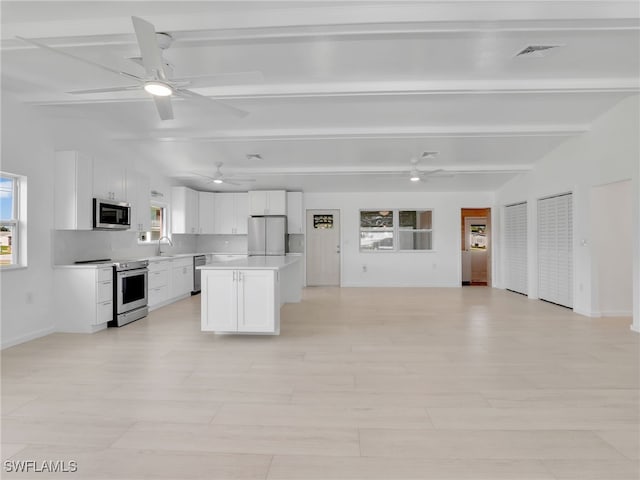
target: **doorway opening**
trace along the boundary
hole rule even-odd
[[[467,285],[486,286],[491,285],[491,250],[492,246],[491,235],[491,208],[461,208],[461,251],[462,285]]]

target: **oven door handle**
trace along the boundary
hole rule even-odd
[[[133,276],[137,276],[143,274],[147,277],[148,271],[147,267],[142,269],[129,270],[118,272],[117,271],[117,276],[120,278],[125,278]]]

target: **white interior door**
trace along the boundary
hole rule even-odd
[[[307,265],[306,274],[308,286],[340,286],[340,210],[307,210]]]
[[[504,232],[506,269],[505,276],[506,288],[513,291],[524,294],[528,294],[527,243],[527,202],[506,206],[505,211]]]
[[[557,196],[538,200],[538,230],[539,298],[571,308],[573,304],[573,277],[572,198],[571,194]]]

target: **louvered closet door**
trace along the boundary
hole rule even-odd
[[[505,207],[505,249],[507,266],[506,277],[506,288],[513,291],[524,294],[528,294],[527,259],[527,202]]]
[[[557,196],[538,200],[538,232],[539,298],[568,307],[573,306],[572,212],[572,194]]]

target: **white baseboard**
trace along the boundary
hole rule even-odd
[[[633,312],[629,311],[588,311],[580,309],[574,309],[574,313],[575,313],[592,318],[620,317],[631,317]]]
[[[600,316],[605,317],[631,317],[632,315],[632,311],[630,310],[625,310],[623,311],[604,311],[600,312]]]
[[[637,325],[632,324],[630,327],[631,330],[637,333],[640,333],[640,326],[635,326]]]
[[[51,327],[44,329],[40,330],[8,340],[2,342],[1,349],[8,348],[20,344],[45,336],[55,333],[55,327]]]
[[[598,312],[589,311],[580,309],[578,308],[574,308],[573,311],[574,313],[591,318],[597,318],[601,316]]]
[[[460,288],[463,286],[457,283],[433,284],[372,284],[350,283],[342,283],[340,286],[344,288]]]

